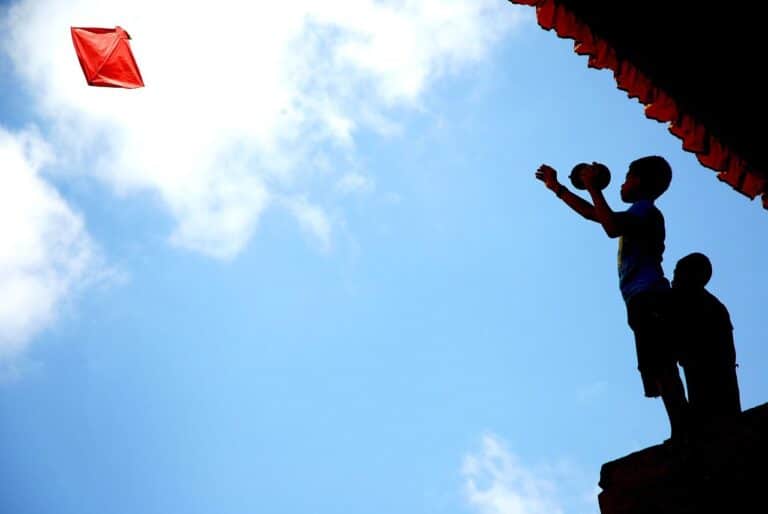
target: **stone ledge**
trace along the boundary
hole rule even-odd
[[[755,507],[764,503],[764,496],[768,491],[768,403],[744,411],[732,424],[713,428],[682,446],[656,445],[604,464],[601,470],[599,484],[602,490],[598,497],[602,514],[681,514],[758,512],[763,509]]]

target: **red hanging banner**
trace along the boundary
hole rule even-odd
[[[112,29],[100,28],[71,27],[71,33],[75,49],[81,66],[88,84],[92,86],[127,88],[138,88],[144,86],[143,80],[130,48],[129,41],[130,37],[126,31],[119,26]]]

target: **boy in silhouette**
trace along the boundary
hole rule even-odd
[[[638,365],[646,397],[662,397],[672,430],[670,440],[676,441],[683,438],[687,431],[687,402],[671,342],[667,314],[670,284],[664,276],[661,264],[664,249],[665,231],[664,218],[653,202],[668,188],[671,181],[671,169],[666,160],[658,156],[647,156],[631,162],[621,189],[621,199],[632,205],[624,212],[615,212],[610,208],[596,182],[598,171],[593,163],[581,172],[582,183],[592,199],[591,203],[574,194],[558,181],[556,170],[545,164],[539,167],[535,175],[567,205],[584,218],[599,223],[610,238],[619,238],[618,265],[619,287],[627,309],[628,323],[634,334]]]
[[[677,261],[672,282],[673,318],[676,338],[679,348],[679,359],[685,375],[692,428],[700,429],[712,423],[731,419],[741,412],[741,408],[736,371],[736,356],[733,335],[733,328],[728,310],[720,301],[705,288],[712,275],[711,261],[702,253],[692,253]]]

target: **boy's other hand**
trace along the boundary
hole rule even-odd
[[[553,191],[556,191],[560,185],[557,179],[557,173],[555,169],[543,163],[537,170],[535,174],[536,178],[544,182],[547,188]]]

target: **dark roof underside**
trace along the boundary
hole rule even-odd
[[[539,23],[546,28],[554,28],[559,35],[576,39],[585,31],[572,30],[573,20],[565,20],[567,14],[586,27],[591,35],[610,46],[618,62],[630,63],[656,87],[673,99],[678,111],[691,117],[699,127],[746,163],[750,181],[760,183],[748,196],[767,192],[768,160],[764,139],[768,110],[764,72],[765,29],[757,7],[752,4],[739,2],[710,2],[683,0],[614,1],[610,0],[510,0],[517,3],[538,5]],[[744,193],[743,181],[731,186]]]

